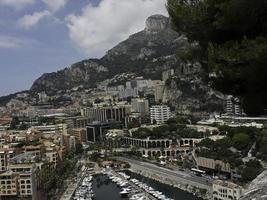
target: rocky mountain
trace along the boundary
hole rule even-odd
[[[80,86],[87,88],[95,87],[99,83],[123,73],[134,74],[153,79],[161,79],[162,72],[168,69],[175,69],[175,77],[169,82],[168,87],[165,91],[165,97],[169,97],[173,105],[179,110],[188,112],[195,111],[201,111],[208,108],[212,110],[220,110],[222,101],[222,96],[218,93],[214,91],[205,83],[201,80],[202,69],[200,65],[196,63],[192,64],[188,63],[183,63],[177,56],[177,52],[182,52],[190,46],[186,37],[172,30],[169,18],[159,15],[155,15],[148,18],[144,30],[132,35],[126,40],[120,43],[106,53],[106,55],[99,59],[88,59],[74,64],[70,67],[53,73],[44,74],[34,82],[31,88],[31,92],[35,92],[46,91],[49,95],[61,90],[66,90]]]
[[[177,49],[184,49],[188,44],[185,38],[179,35],[171,29],[169,19],[160,15],[155,15],[150,17],[146,21],[146,26],[144,30],[132,35],[126,40],[122,42],[107,52],[105,56],[100,59],[88,59],[74,64],[70,67],[53,73],[48,73],[43,75],[35,81],[31,88],[31,91],[39,92],[42,91],[54,91],[68,89],[81,85],[88,87],[93,87],[97,83],[113,76],[117,74],[126,72],[129,73],[131,72],[151,78],[161,78],[161,72],[164,70],[175,67],[177,63],[176,53]]]

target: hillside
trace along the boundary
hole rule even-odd
[[[46,91],[54,92],[58,90],[63,90],[70,89],[74,87],[82,85],[87,88],[95,86],[97,82],[100,82],[117,74],[125,72],[133,72],[139,75],[154,79],[161,79],[161,72],[166,69],[174,68],[178,63],[177,59],[175,56],[177,49],[185,49],[188,44],[184,37],[179,37],[178,33],[177,33],[171,29],[169,19],[163,16],[155,15],[147,19],[145,29],[142,31],[132,35],[127,39],[108,51],[106,55],[100,59],[88,59],[74,64],[70,67],[56,72],[44,74],[33,83],[31,90],[35,92]]]

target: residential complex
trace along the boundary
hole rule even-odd
[[[151,123],[157,122],[155,123],[160,124],[161,124],[167,121],[171,116],[170,107],[169,107],[165,105],[155,105],[157,106],[152,106],[150,109],[150,115]]]

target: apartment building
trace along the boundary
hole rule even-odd
[[[165,105],[155,105],[157,106],[152,106],[150,109],[150,115],[151,123],[154,123],[155,120],[157,124],[161,124],[167,121],[171,116],[170,107],[169,107]]]
[[[135,112],[137,112],[143,114],[149,113],[149,104],[147,99],[143,99],[137,98],[139,99],[132,99],[132,104],[131,102],[132,107],[132,111]]]
[[[0,181],[1,185],[0,190],[0,197],[6,199],[4,198],[15,199],[23,199],[36,200],[37,198],[37,189],[38,171],[34,162],[34,155],[30,153],[24,153],[14,157],[10,160],[8,167],[6,171],[0,174]]]
[[[77,129],[72,129],[71,132],[75,137],[78,142],[82,144],[86,143],[87,141],[86,129],[84,128],[81,128]]]
[[[46,149],[46,154],[45,152],[46,159],[49,163],[53,163],[53,166],[56,167],[58,163],[58,152],[54,149],[56,148],[48,147]]]
[[[1,184],[0,191],[0,200],[2,196],[3,197],[13,197],[18,195],[18,189],[19,189],[17,184],[18,182],[18,178],[17,174],[12,172],[13,171],[7,171],[5,172],[0,174],[0,186]]]
[[[243,192],[243,188],[240,186],[234,183],[226,181],[220,180],[216,180],[214,181],[213,182],[212,188],[213,192],[213,200],[237,200],[241,198]]]
[[[228,95],[226,99],[226,111],[227,115],[235,115],[237,116],[242,115],[242,111],[240,101],[239,99],[232,96],[233,95]]]
[[[9,160],[15,156],[15,150],[12,148],[0,148],[0,173],[6,171],[7,169],[8,164]]]

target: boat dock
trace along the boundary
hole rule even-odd
[[[124,197],[129,197],[130,200],[174,200],[170,198],[169,198],[162,193],[163,192],[158,191],[144,183],[127,175],[123,172],[118,172],[111,170],[107,170],[109,171],[103,171],[103,174],[105,174],[114,182],[119,186],[122,188],[120,195]]]
[[[130,181],[124,176],[121,174],[114,171],[113,170],[113,174],[118,177],[122,178],[122,180],[127,181],[130,186],[141,192],[145,194],[144,196],[148,198],[150,200],[159,200],[153,196],[146,191],[142,188]]]

